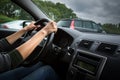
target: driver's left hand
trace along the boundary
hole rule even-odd
[[[35,29],[37,29],[39,27],[33,24],[36,22],[32,21],[31,23],[23,28],[24,30],[29,31]]]

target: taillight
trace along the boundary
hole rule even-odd
[[[7,25],[3,25],[3,28],[8,29],[8,26]]]
[[[74,26],[74,20],[72,20],[70,27],[72,29],[76,28]]]

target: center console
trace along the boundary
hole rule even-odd
[[[107,58],[103,56],[89,52],[83,51],[85,50],[78,50],[80,49],[76,50],[75,55],[73,57],[72,61],[68,70],[67,79],[68,80],[99,80],[99,78],[106,62]]]

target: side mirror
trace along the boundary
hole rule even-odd
[[[28,21],[24,21],[22,25],[23,27],[23,28],[31,23],[31,20],[26,20]]]

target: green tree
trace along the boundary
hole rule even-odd
[[[42,11],[46,13],[48,16],[56,21],[58,21],[63,18],[76,18],[77,17],[75,13],[74,13],[72,9],[66,7],[66,5],[61,3],[56,3],[56,4],[50,1],[42,0],[34,0],[34,1]],[[30,17],[29,14],[28,14],[23,10],[9,0],[1,0],[0,3],[0,15],[4,15],[8,17],[11,17],[15,19],[31,19],[31,15]],[[16,16],[15,11],[19,11],[19,14],[17,15]]]
[[[28,13],[27,13],[22,9],[18,6],[9,0],[1,0],[0,3],[0,15],[2,15],[16,19],[31,19],[31,17],[32,16],[28,15]],[[16,12],[17,10],[18,14],[17,16],[15,12]]]
[[[75,13],[74,14],[73,10],[66,7],[65,4],[57,3],[56,2],[56,7],[60,13],[61,14],[60,19],[65,18],[76,18],[77,17]]]
[[[1,0],[0,3],[0,14],[10,16],[12,16],[12,12],[13,6],[10,0]]]
[[[107,24],[103,24],[102,26],[105,31],[110,34],[120,34],[120,28],[119,26],[118,28],[116,24],[106,23]]]
[[[63,18],[76,18],[77,17],[75,13],[74,13],[72,9],[67,8],[65,4],[57,3],[56,4],[50,1],[44,1],[38,0],[34,0],[34,2],[41,8],[39,9],[43,9],[41,10],[46,13],[49,17],[53,19],[53,17],[55,21],[58,21]]]

